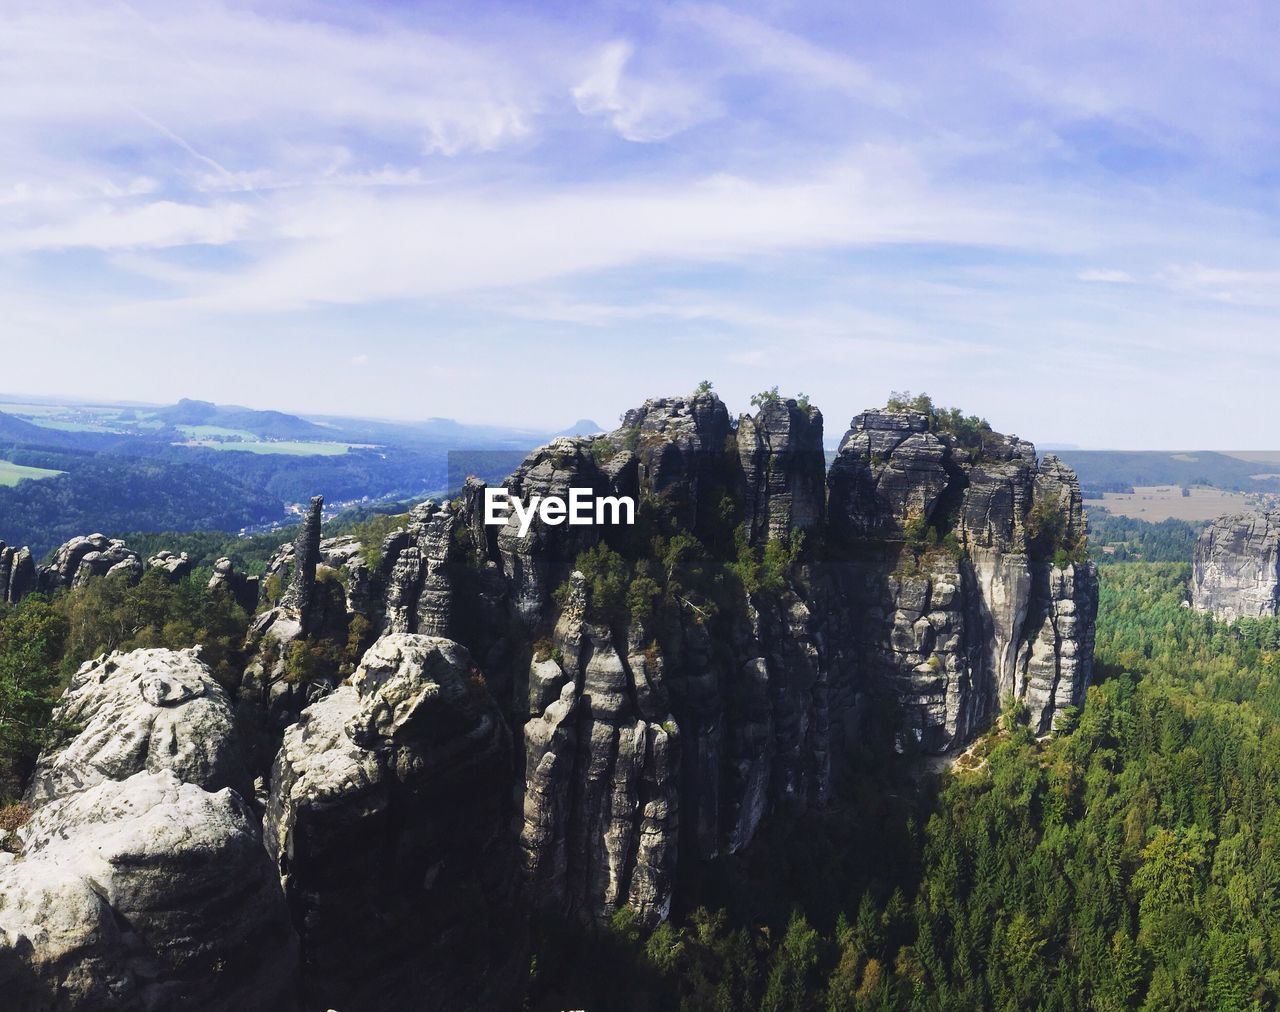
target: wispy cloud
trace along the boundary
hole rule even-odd
[[[1101,268],[1088,268],[1078,272],[1077,277],[1081,281],[1094,283],[1117,284],[1132,284],[1136,280],[1127,272],[1122,270]]]
[[[430,414],[477,414],[465,382],[515,364],[512,380],[490,378],[498,417],[541,424],[529,411],[606,416],[622,402],[723,369],[728,394],[781,383],[865,406],[892,386],[924,385],[1028,433],[1088,381],[1095,407],[1076,424],[1138,432],[1177,384],[1212,376],[1225,349],[1254,362],[1225,412],[1265,399],[1276,373],[1268,339],[1280,298],[1274,177],[1280,75],[1273,58],[1278,33],[1261,8],[1171,0],[1155,34],[1140,10],[1116,4],[921,5],[578,5],[571,19],[529,5],[344,7],[316,4],[15,2],[0,35],[0,332],[41,338],[6,342],[6,369],[51,376],[70,356],[138,398],[198,374],[203,396],[271,401],[275,359],[312,346],[340,365],[292,408],[385,411],[389,390],[422,404],[405,366],[434,381]],[[212,340],[264,362],[263,377],[196,366]],[[599,380],[585,391],[538,342],[603,363]],[[1027,374],[1053,396],[1021,397]],[[533,382],[548,393],[533,406],[519,385]]]
[[[634,142],[651,142],[665,140],[697,123],[720,114],[721,106],[695,88],[681,83],[676,75],[669,72],[656,79],[646,80],[627,73],[634,50],[626,41],[613,41],[600,51],[589,74],[571,89],[578,111],[587,116],[606,116],[621,137]]]

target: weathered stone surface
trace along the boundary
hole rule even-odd
[[[504,1008],[513,1005],[524,983],[524,926],[517,912],[518,871],[510,819],[510,735],[467,651],[450,640],[414,634],[391,634],[371,646],[352,680],[310,707],[287,733],[273,770],[264,832],[302,941],[305,990],[309,1004],[353,1010],[389,1008]]]
[[[755,416],[743,415],[738,421],[737,444],[745,488],[742,495],[744,518],[752,543],[758,543],[788,534],[794,530],[810,531],[820,524],[824,516],[826,495],[825,480],[826,470],[821,412],[809,405],[801,407],[793,400],[766,402]]]
[[[172,770],[138,772],[124,781],[107,780],[44,805],[18,833],[22,847],[16,859],[0,867],[0,992],[6,1009],[29,1010],[60,1008],[91,1010],[188,1008],[277,1010],[293,1008],[298,946],[280,890],[251,812],[232,789],[210,792],[180,781]]]
[[[37,587],[37,575],[30,551],[27,547],[9,547],[0,540],[0,602],[16,603]]]
[[[1051,730],[1058,715],[1070,707],[1079,708],[1092,674],[1098,587],[1096,570],[1090,565],[1069,565],[1064,568],[1050,567],[1044,575],[1046,586],[1039,588],[1036,597],[1037,616],[1030,622],[1020,660],[1020,678],[1014,694],[1024,701],[1028,709],[1031,726],[1040,733]]]
[[[143,564],[137,553],[130,550],[122,540],[110,539],[99,533],[74,538],[57,549],[50,564],[41,569],[38,582],[40,589],[48,594],[60,589],[84,586],[91,578],[123,572],[132,583],[138,580],[143,572]]]
[[[632,660],[620,653],[606,627],[588,624],[584,618],[585,594],[581,574],[574,573],[570,600],[555,628],[555,652],[562,660],[537,660],[530,681],[532,716],[525,726],[526,780],[522,849],[535,903],[603,922],[621,905],[629,905],[649,924],[664,918],[669,910],[677,849],[677,790],[678,730],[670,714],[662,722],[647,721],[637,708]]]
[[[228,786],[246,794],[250,783],[228,696],[194,650],[143,649],[127,653],[116,652],[86,663],[75,675],[55,710],[54,727],[69,729],[41,754],[26,799],[35,808],[107,781],[124,781],[138,772],[172,771],[183,781],[213,792]]]
[[[257,577],[238,572],[230,558],[223,557],[216,560],[207,588],[212,592],[227,592],[232,598],[244,611],[251,613],[255,610],[259,594],[259,581]]]
[[[1275,616],[1280,608],[1280,513],[1240,514],[1221,517],[1212,522],[1200,536],[1194,552],[1191,597],[1193,608],[1229,621],[1240,618]]]
[[[176,553],[167,550],[163,550],[147,560],[146,568],[160,570],[170,579],[176,581],[185,577],[194,569],[195,563],[186,552]]]
[[[280,604],[298,613],[304,636],[308,633],[313,622],[312,608],[317,566],[320,561],[320,551],[323,497],[315,496],[311,501],[295,541],[289,585]]]
[[[900,537],[907,520],[930,521],[939,498],[949,479],[943,463],[948,447],[928,429],[928,417],[918,412],[865,412],[855,417],[828,475],[830,524],[833,535],[844,539]]]
[[[382,566],[386,576],[384,633],[419,632],[427,635],[446,636],[451,634],[452,604],[453,595],[449,575],[455,545],[454,526],[457,514],[449,505],[439,506],[429,500],[411,510],[406,526],[388,537],[383,546]]]
[[[690,396],[649,399],[640,407],[626,412],[618,429],[607,438],[634,453],[637,461],[638,491],[658,497],[678,525],[705,532],[714,524],[725,475],[726,443],[730,436],[730,419],[727,409],[716,394],[708,392]]]

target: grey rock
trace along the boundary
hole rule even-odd
[[[524,983],[524,926],[517,912],[518,874],[510,807],[511,737],[466,649],[449,640],[416,634],[390,634],[374,643],[350,682],[309,707],[286,733],[273,770],[264,832],[302,941],[305,989],[310,1004],[354,1010],[397,1007],[500,1008],[514,1004]]]
[[[7,546],[0,540],[0,602],[16,603],[37,587],[37,575],[30,551],[26,546],[20,548]]]
[[[809,531],[819,525],[824,517],[826,496],[825,480],[826,470],[821,412],[812,406],[800,407],[795,400],[766,402],[755,416],[743,415],[738,422],[737,445],[745,487],[742,499],[746,525],[753,544],[789,534],[793,530]]]
[[[245,761],[228,696],[199,657],[197,650],[142,649],[127,653],[116,652],[85,663],[73,677],[54,714],[54,728],[72,728],[41,754],[25,799],[36,808],[107,781],[124,781],[139,772],[172,771],[183,781],[213,792],[228,786],[246,794],[249,784]]]
[[[1274,617],[1280,608],[1280,513],[1255,514],[1247,513],[1221,517],[1213,521],[1202,533],[1195,546],[1191,587],[1191,603],[1196,610],[1211,613],[1229,622],[1244,617]]]
[[[253,815],[232,789],[210,793],[165,771],[137,773],[123,781],[109,780],[46,804],[19,831],[23,850],[0,868],[0,986],[6,1008],[18,1010],[60,1008],[88,1010],[198,1008],[275,1010],[293,1008],[298,943]]]
[[[281,602],[282,606],[296,611],[300,618],[303,634],[307,634],[313,623],[313,598],[317,567],[320,561],[320,551],[323,497],[315,496],[311,501],[295,541],[293,563],[289,585]]]
[[[245,611],[251,613],[255,610],[259,594],[259,581],[257,577],[238,572],[230,558],[222,557],[215,562],[208,586],[210,592],[224,592],[230,594],[233,600]]]
[[[130,550],[122,540],[110,539],[99,533],[74,538],[57,549],[51,562],[40,570],[38,581],[39,589],[50,594],[58,590],[84,586],[91,579],[114,573],[123,574],[131,582],[135,582],[143,575],[143,564],[137,553]]]
[[[170,579],[175,581],[180,580],[193,571],[195,564],[185,551],[179,554],[167,550],[163,550],[147,560],[146,568],[160,570]]]
[[[866,412],[854,418],[828,474],[830,527],[834,536],[844,539],[901,537],[905,523],[912,519],[932,521],[934,509],[949,479],[943,462],[948,453],[945,443],[928,430],[928,418],[917,412]]]

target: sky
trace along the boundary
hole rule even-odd
[[[1264,2],[956,2],[568,3],[254,3],[0,0],[0,391],[76,398],[168,402],[187,397],[290,411],[558,428],[584,416],[606,425],[646,397],[683,393],[708,378],[735,413],[760,389],[809,394],[836,438],[854,414],[901,390],[922,391],[1029,439],[1100,448],[1277,449],[1280,376],[1280,11]]]

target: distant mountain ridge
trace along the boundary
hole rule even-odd
[[[171,426],[213,426],[248,431],[265,438],[290,439],[324,439],[333,437],[322,427],[294,415],[272,410],[261,410],[232,405],[219,405],[209,402],[184,398],[171,407],[162,408],[155,412],[155,417]]]

